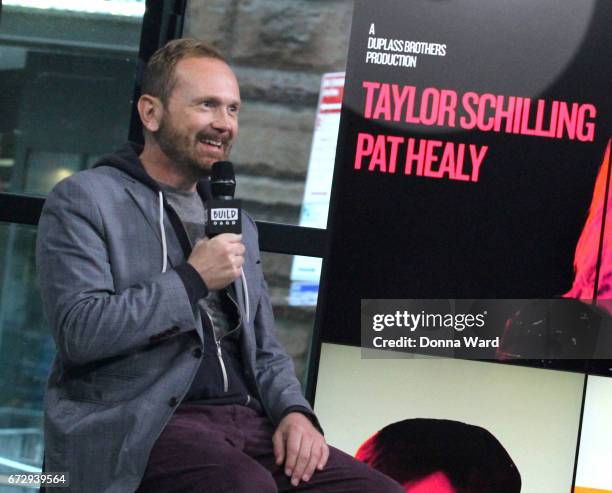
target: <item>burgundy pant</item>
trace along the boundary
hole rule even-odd
[[[271,493],[293,491],[336,493],[403,493],[404,489],[397,483],[363,463],[332,447],[326,467],[321,471],[316,471],[310,480],[293,488],[281,465],[276,467],[271,437],[275,430],[269,420],[252,409],[237,405],[213,406],[182,404],[178,408],[153,447],[143,479],[137,493]]]

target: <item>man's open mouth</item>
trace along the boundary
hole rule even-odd
[[[221,149],[223,146],[223,142],[218,140],[208,139],[199,139],[199,142],[205,144]]]

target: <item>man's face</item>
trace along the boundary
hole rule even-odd
[[[174,164],[190,176],[197,177],[208,175],[213,162],[228,159],[232,145],[238,131],[238,114],[240,106],[240,96],[238,84],[235,76],[227,64],[217,59],[197,57],[184,59],[178,62],[175,69],[175,85],[165,105],[159,129],[153,134],[161,149]]]

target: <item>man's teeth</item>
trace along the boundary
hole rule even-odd
[[[222,142],[215,141],[207,139],[202,139],[201,142],[204,143],[218,147],[220,147],[222,146]]]

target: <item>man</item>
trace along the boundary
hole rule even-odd
[[[311,408],[301,394],[291,361],[274,338],[272,312],[261,268],[254,221],[244,214],[242,235],[224,234],[204,239],[204,203],[209,196],[207,176],[213,163],[227,158],[238,131],[239,87],[233,72],[215,49],[195,40],[175,40],[155,53],[146,67],[138,109],[146,138],[144,148],[129,144],[89,169],[59,183],[48,197],[39,226],[37,261],[44,307],[53,328],[57,351],[49,379],[45,407],[45,459],[47,472],[69,471],[72,491],[140,492],[258,492],[289,491],[297,486],[305,491],[379,492],[402,491],[398,484],[326,444]]]

